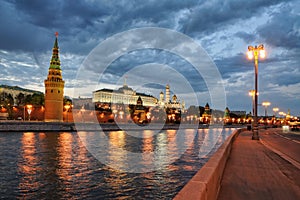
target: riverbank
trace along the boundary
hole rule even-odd
[[[0,121],[0,132],[27,132],[34,131],[32,132],[41,131],[72,131],[70,132],[77,131],[97,131],[104,130],[104,131],[108,130],[112,131],[113,130],[143,130],[147,129],[154,130],[176,130],[180,128],[186,129],[191,128],[197,128],[196,124],[164,124],[166,125],[160,124],[153,124],[141,126],[134,124],[125,124],[105,123],[101,124],[95,123],[80,123],[56,122],[50,122],[28,121],[25,122],[21,121]],[[202,129],[204,128],[208,128],[209,126],[205,124],[199,124],[198,128]],[[241,127],[241,125],[232,125],[230,126],[224,126],[227,127]],[[224,127],[219,125],[215,125],[212,127]]]

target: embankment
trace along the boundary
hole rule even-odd
[[[226,140],[223,144],[209,160],[192,178],[176,196],[174,199],[177,200],[190,199],[209,200],[217,198],[220,187],[221,180],[222,178],[226,163],[231,151],[232,144],[235,139],[239,134],[241,132],[246,129],[238,129],[232,133]]]

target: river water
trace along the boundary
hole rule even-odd
[[[170,152],[181,151],[177,148],[186,148],[180,157],[173,162],[163,165],[157,170],[135,173],[129,172],[125,170],[119,170],[123,166],[115,167],[113,165],[103,164],[99,158],[90,152],[83,141],[83,136],[87,135],[91,140],[97,132],[18,132],[0,133],[0,198],[3,199],[172,199],[189,180],[205,163],[213,153],[233,131],[234,129],[229,128],[221,130],[213,130],[205,129],[192,130],[193,134],[190,134],[191,130],[184,130],[183,133],[187,141],[192,139],[192,143],[187,145],[169,145],[176,144],[176,130],[164,130],[150,136],[137,139],[121,131],[111,131],[105,133],[110,144],[120,146],[129,149],[133,149],[137,152],[150,152],[158,149]],[[216,137],[216,144],[210,153],[205,156],[199,157],[199,151],[204,144],[205,138],[214,138],[217,131],[222,133]],[[106,156],[111,162],[115,161],[120,165],[129,165],[125,162],[119,163],[120,157],[118,153],[110,152],[109,146],[107,150],[109,152]],[[159,159],[163,160],[171,154],[161,152]],[[150,130],[144,130],[147,135]],[[122,158],[127,157],[123,153]]]

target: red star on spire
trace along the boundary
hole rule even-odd
[[[55,36],[58,37],[58,32],[55,32]]]

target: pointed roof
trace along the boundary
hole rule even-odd
[[[58,45],[58,41],[56,36],[53,48],[59,49]]]
[[[208,103],[208,101],[205,106],[206,109],[210,109],[210,107]]]
[[[59,55],[58,39],[58,34],[56,31],[55,36],[56,36],[54,44],[52,51],[52,57],[50,62],[50,66],[49,69],[57,69],[61,70]]]
[[[137,100],[137,105],[142,105],[143,102],[142,101],[141,97],[139,96]]]

